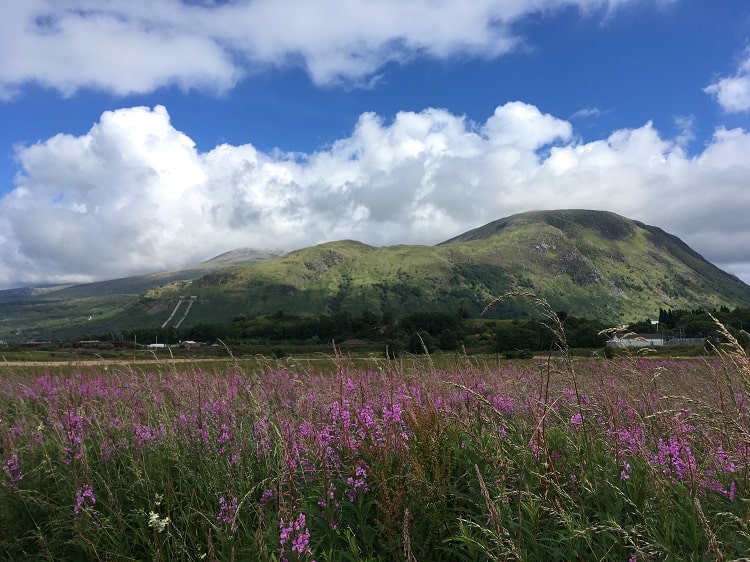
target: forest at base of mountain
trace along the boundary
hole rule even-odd
[[[562,311],[556,313],[564,330],[565,342],[556,341],[553,322],[544,318],[516,320],[468,319],[460,310],[455,313],[414,313],[399,319],[366,313],[356,317],[347,312],[317,317],[302,317],[279,313],[266,317],[247,318],[241,315],[228,324],[201,324],[185,329],[168,328],[136,330],[122,334],[84,334],[79,341],[46,342],[35,346],[47,350],[84,347],[98,351],[119,348],[146,348],[153,342],[180,347],[200,348],[219,347],[219,353],[224,354],[227,348],[258,353],[271,351],[276,354],[318,350],[323,351],[342,345],[348,350],[379,351],[394,356],[404,353],[416,354],[457,351],[468,353],[498,353],[508,357],[526,357],[532,354],[557,349],[561,344],[568,348],[594,350],[604,347],[611,334],[605,332],[609,328],[598,321],[569,315]],[[657,319],[644,319],[628,324],[621,333],[659,333],[666,339],[708,339],[709,346],[701,345],[689,354],[709,353],[711,346],[725,340],[716,321],[720,322],[746,349],[750,344],[750,336],[744,328],[750,326],[750,308],[722,308],[713,311],[695,310],[661,310]]]

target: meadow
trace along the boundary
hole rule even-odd
[[[712,357],[682,360],[642,357],[573,359],[565,353],[526,361],[456,361],[447,367],[428,356],[418,362],[380,361],[369,369],[333,354],[325,366],[269,362],[250,368],[230,359],[220,367],[187,363],[74,367],[0,368],[0,560],[163,560],[376,561],[595,560],[632,561],[739,560],[750,556],[750,362],[740,347],[731,345]]]

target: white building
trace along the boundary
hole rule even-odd
[[[639,347],[664,346],[664,339],[663,335],[657,333],[649,334],[641,334],[627,333],[629,334],[620,335],[616,334],[606,343],[607,347]]]

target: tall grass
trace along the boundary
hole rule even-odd
[[[737,345],[708,360],[679,361],[642,358],[574,361],[567,356],[559,320],[550,314],[562,353],[544,360],[481,365],[467,361],[446,371],[432,366],[407,371],[392,362],[375,371],[355,369],[340,355],[336,375],[269,367],[256,372],[243,372],[238,363],[220,372],[169,369],[152,372],[125,367],[106,372],[3,374],[0,383],[0,558],[10,560],[312,560],[324,561],[429,560],[731,560],[750,555],[748,476],[750,463],[749,400],[750,363]]]

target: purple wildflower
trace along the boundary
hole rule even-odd
[[[220,509],[216,519],[219,523],[220,529],[224,532],[228,532],[233,535],[237,530],[238,526],[236,521],[238,506],[238,501],[236,496],[230,496],[229,501],[222,495],[219,499],[219,503]]]
[[[402,408],[399,403],[395,403],[389,408],[387,405],[383,406],[382,416],[384,424],[402,424]]]
[[[147,425],[142,425],[138,423],[133,423],[133,429],[137,445],[140,446],[147,443],[160,443],[166,435],[166,430],[164,426],[154,429]]]
[[[513,413],[515,407],[515,403],[512,397],[500,395],[487,396],[488,400],[497,411],[504,414],[509,414]]]
[[[17,487],[23,476],[20,467],[17,453],[13,453],[8,460],[3,461],[3,467],[4,471],[8,477],[13,488]]]
[[[687,444],[682,443],[674,437],[671,437],[667,443],[662,439],[658,439],[657,454],[651,458],[655,464],[662,469],[662,473],[666,476],[670,477],[674,477],[679,480],[683,480],[690,475],[695,474],[696,470],[696,462],[691,450]]]
[[[635,453],[644,447],[645,440],[643,427],[639,425],[632,425],[631,427],[627,428],[622,427],[617,429],[616,438],[618,442],[621,454],[630,454]]]
[[[283,517],[279,522],[280,528],[280,549],[282,561],[288,562],[288,558],[285,556],[287,545],[291,544],[291,550],[296,553],[298,560],[302,555],[309,556],[313,554],[310,545],[310,532],[306,524],[306,517],[304,513],[300,513],[297,519],[285,524]]]
[[[266,489],[262,495],[260,499],[260,503],[265,504],[270,502],[274,500],[275,496],[275,490],[273,489]]]
[[[81,458],[84,454],[84,428],[86,424],[86,420],[78,413],[71,410],[66,410],[62,416],[62,428],[64,431],[64,456],[63,460],[65,464],[70,464],[72,460]]]
[[[729,489],[727,493],[727,497],[731,503],[732,502],[733,502],[735,497],[736,489],[736,481],[732,479]]]
[[[87,483],[81,486],[77,491],[76,496],[76,504],[74,507],[74,513],[76,517],[83,511],[89,511],[89,508],[96,504],[96,499],[91,485]],[[91,509],[92,515],[97,513]]]
[[[358,465],[355,470],[355,476],[347,478],[347,484],[350,488],[348,494],[348,498],[350,502],[354,502],[359,492],[363,493],[369,491],[369,487],[367,483],[367,473],[366,468],[362,465]]]
[[[630,465],[625,459],[623,462],[623,468],[622,468],[620,476],[621,480],[628,480],[630,477],[631,466]]]

